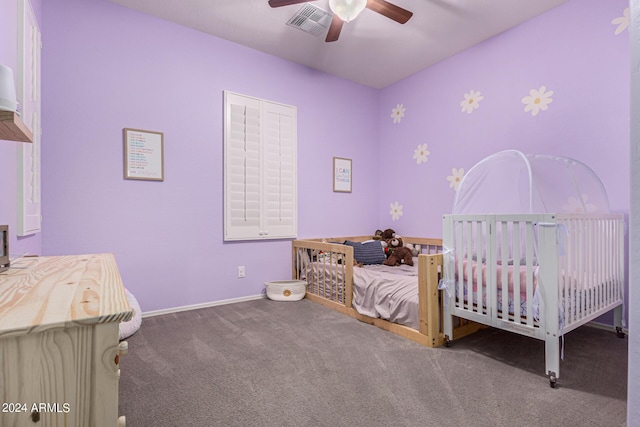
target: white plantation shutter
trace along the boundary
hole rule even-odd
[[[19,144],[18,149],[18,170],[17,235],[22,236],[34,234],[41,231],[41,172],[40,158],[41,136],[40,112],[41,108],[40,89],[40,79],[41,35],[36,17],[29,0],[20,0],[19,5],[19,30],[18,34],[19,44],[18,53],[19,57],[17,95],[22,104],[22,117],[25,124],[33,133],[33,144]]]
[[[238,240],[288,238],[295,237],[297,232],[296,155],[297,136],[295,107],[270,102],[225,91],[225,240]]]
[[[226,135],[225,167],[226,171],[226,230],[233,230],[233,238],[250,238],[258,233],[260,229],[260,105],[256,102],[245,102],[241,99],[236,100],[232,96],[229,100]]]
[[[295,171],[296,148],[295,143],[295,118],[289,107],[268,103],[266,107],[265,124],[265,160],[264,164],[265,200],[265,213],[266,229],[271,233],[278,235],[292,237],[292,228],[295,224],[296,211],[295,206],[295,194],[296,190]]]

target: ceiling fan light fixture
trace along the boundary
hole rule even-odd
[[[329,0],[329,5],[332,12],[345,22],[349,22],[357,17],[365,8],[367,4],[367,0]]]

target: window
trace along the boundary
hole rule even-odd
[[[26,0],[19,1],[18,26],[19,30],[18,37],[19,42],[18,55],[18,75],[17,96],[22,106],[22,118],[24,123],[33,132],[33,142],[29,144],[20,144],[18,148],[18,189],[17,236],[23,236],[34,234],[40,231],[41,225],[41,207],[40,190],[41,186],[40,163],[41,130],[40,119],[40,67],[41,35],[35,15],[30,1]]]
[[[294,107],[225,91],[224,96],[224,172],[225,240],[239,240],[295,238],[297,234],[297,111]]]

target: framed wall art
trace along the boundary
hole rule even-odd
[[[352,192],[352,160],[338,157],[333,157],[333,192]]]
[[[124,175],[125,179],[149,180],[164,181],[164,156],[163,133],[144,130],[124,128]]]

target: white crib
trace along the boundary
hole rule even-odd
[[[553,388],[560,373],[560,338],[566,333],[614,309],[614,325],[618,334],[622,334],[622,308],[624,297],[624,220],[622,215],[604,214],[506,214],[466,215],[444,215],[443,245],[445,250],[443,289],[445,287],[444,329],[445,339],[452,337],[452,315],[494,327],[545,340],[546,372]]]

